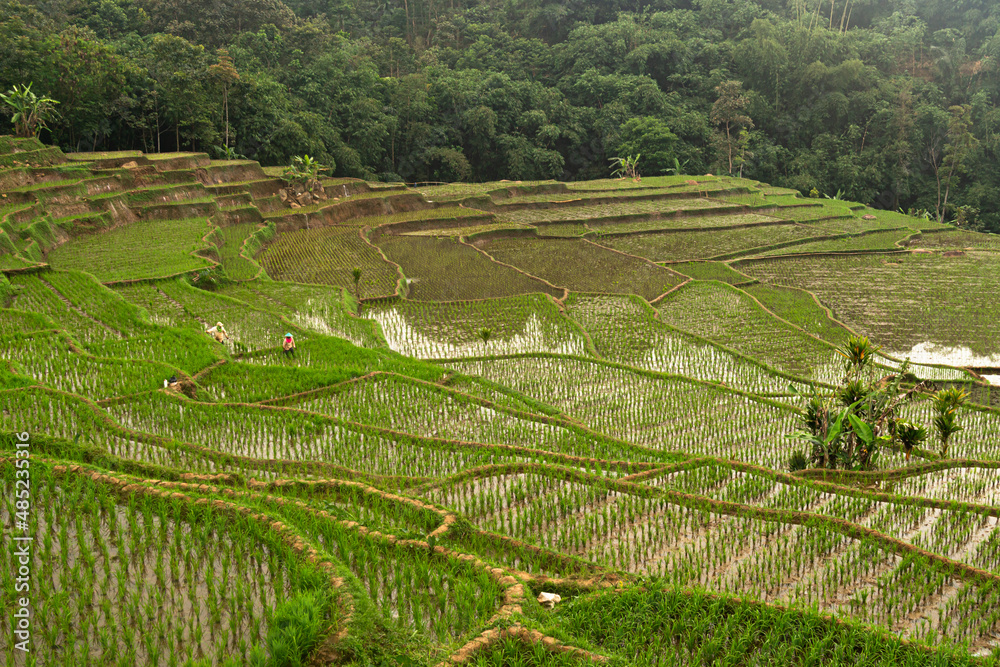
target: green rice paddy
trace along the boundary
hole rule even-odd
[[[997,336],[1000,246],[993,236],[729,177],[673,176],[632,180],[382,186],[351,179],[324,179],[328,194],[351,193],[305,210],[283,205],[274,174],[249,161],[209,162],[206,154],[63,154],[48,148],[53,166],[42,179],[8,191],[0,216],[0,463],[5,492],[0,519],[31,537],[32,662],[23,662],[8,622],[0,648],[4,664],[216,666],[249,665],[855,665],[996,665],[1000,651],[1000,400],[986,380],[1000,378]],[[930,438],[908,455],[887,439],[874,470],[790,470],[807,395],[829,396],[846,374],[840,347],[861,333],[881,347],[873,370],[888,383],[906,357],[913,359],[898,417],[925,425],[935,418],[931,391],[950,386],[970,392],[946,454]],[[147,157],[157,172],[146,184],[89,196],[105,180],[100,161]],[[0,555],[0,606],[14,614],[19,556],[7,548]],[[177,210],[206,205],[211,217],[169,219]],[[207,189],[193,178],[195,166],[209,168],[218,185]],[[28,503],[14,492],[28,478]]]

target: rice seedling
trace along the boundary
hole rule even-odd
[[[747,276],[736,271],[723,262],[705,261],[674,263],[667,266],[672,270],[696,280],[713,280],[730,284],[746,283],[750,280]]]
[[[539,294],[528,295],[481,301],[466,301],[443,303],[407,301],[376,305],[366,309],[364,317],[376,321],[390,348],[405,355],[425,359],[491,355],[503,355],[530,352],[546,352],[576,354],[584,354],[585,344],[582,336],[562,315],[558,307],[551,299]],[[489,348],[485,351],[480,335],[483,328],[489,328],[491,332]]]
[[[14,370],[41,383],[61,390],[86,396],[94,400],[109,398],[160,388],[163,379],[178,375],[178,369],[154,362],[145,363],[97,357],[72,352],[63,338],[57,334],[40,334],[32,336],[14,336],[1,339],[0,358],[12,362]]]
[[[809,293],[799,289],[762,284],[740,286],[741,289],[755,298],[769,310],[785,320],[814,335],[835,345],[841,345],[847,341],[850,333],[843,325],[831,319],[829,312]]]
[[[152,399],[122,403],[109,407],[108,413],[124,427],[198,445],[221,455],[233,455],[265,460],[310,461],[326,463],[377,475],[401,475],[421,477],[454,473],[463,469],[507,459],[504,455],[489,448],[447,447],[442,443],[351,424],[336,419],[309,413],[275,409],[269,410],[247,406],[200,404],[159,395]]]
[[[503,222],[527,225],[554,221],[597,222],[602,219],[619,221],[633,216],[655,221],[653,229],[697,228],[730,226],[727,216],[718,216],[710,220],[701,220],[703,216],[689,217],[679,216],[679,212],[730,208],[715,201],[700,198],[680,199],[673,198],[593,204],[589,205],[584,201],[571,206],[552,205],[544,207],[502,208],[496,212],[497,218]]]
[[[929,652],[918,646],[904,644],[889,634],[875,634],[858,624],[837,622],[815,612],[769,607],[701,591],[647,590],[638,588],[579,599],[559,609],[557,615],[566,631],[586,637],[600,647],[612,651],[634,665],[673,665],[742,662],[749,664],[775,664],[880,665],[889,660],[899,665],[976,664],[972,658],[956,649]],[[646,629],[637,632],[637,625]]]
[[[296,327],[319,334],[343,338],[360,347],[379,347],[385,345],[385,341],[376,327],[356,316],[347,293],[344,289],[273,281],[248,284],[231,284],[223,287],[217,293],[251,304],[264,304],[273,311],[279,313]]]
[[[249,235],[258,227],[258,223],[243,223],[219,228],[217,233],[221,238],[217,245],[222,266],[226,274],[230,279],[239,281],[252,279],[258,276],[262,269],[257,263],[247,258],[244,254],[245,243]]]
[[[808,253],[839,253],[891,251],[899,250],[903,241],[914,232],[908,228],[901,228],[896,230],[876,231],[832,239],[814,241],[761,252],[759,256],[771,256]]]
[[[786,393],[792,378],[775,372],[747,358],[664,323],[656,317],[656,310],[637,297],[622,297],[574,294],[567,301],[569,315],[587,331],[599,355],[606,359],[649,370],[686,376],[695,379],[713,381],[761,395]]]
[[[495,360],[485,368],[486,377],[550,404],[602,433],[656,450],[713,454],[774,467],[782,467],[791,450],[784,437],[794,424],[795,416],[792,408],[678,377],[663,377],[583,360],[526,355]],[[474,362],[451,362],[450,367],[479,373],[480,365]],[[703,420],[701,415],[711,412],[712,420]]]
[[[140,494],[121,499],[107,486],[82,475],[54,474],[52,468],[37,461],[32,463],[32,491],[31,534],[40,536],[33,552],[32,596],[38,601],[33,620],[32,656],[46,664],[115,665],[138,664],[167,665],[205,658],[221,663],[221,656],[246,660],[250,646],[265,641],[271,620],[268,611],[295,591],[315,584],[315,579],[291,554],[289,548],[267,535],[261,526],[249,521],[206,509],[194,521],[185,503]],[[3,550],[2,584],[5,591],[14,591],[15,558],[11,550]],[[12,488],[16,468],[10,459],[1,465],[6,484]],[[0,504],[0,516],[6,524],[13,519],[13,502]],[[6,641],[5,660],[14,665],[14,641]]]

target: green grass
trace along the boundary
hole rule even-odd
[[[637,667],[671,664],[827,665],[840,667],[894,665],[927,666],[948,664],[958,666],[979,664],[969,656],[954,648],[928,652],[924,647],[900,642],[897,638],[883,631],[875,632],[859,624],[842,622],[811,612],[769,607],[733,598],[709,596],[702,591],[638,589],[587,596],[557,607],[552,626],[572,636],[582,636],[597,646]]]
[[[100,234],[77,237],[57,247],[47,255],[47,262],[55,268],[87,271],[103,282],[162,277],[206,268],[212,265],[212,261],[192,254],[206,247],[202,239],[211,230],[205,217],[177,220],[152,220],[138,221]]]
[[[507,238],[481,242],[482,248],[499,261],[516,266],[530,274],[572,291],[628,294],[632,293],[652,300],[679,284],[683,279],[675,273],[641,259],[611,251],[581,239],[553,239]]]

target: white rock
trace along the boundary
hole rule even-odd
[[[558,594],[545,592],[541,592],[537,597],[537,601],[543,606],[549,609],[552,609],[556,603],[560,602],[561,598]]]

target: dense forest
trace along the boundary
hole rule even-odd
[[[1000,232],[1000,113],[1000,3],[988,0],[365,0],[1,0],[0,5],[0,91],[24,83],[57,100],[59,115],[41,137],[68,150],[208,151],[214,157],[243,156],[268,164],[286,164],[292,155],[309,154],[332,166],[331,174],[407,182],[512,179],[588,179],[608,175],[610,157],[641,154],[640,173],[730,173],[801,190],[806,195],[848,198],[883,208],[924,210],[970,227]],[[0,133],[10,132],[9,117],[1,117]]]

